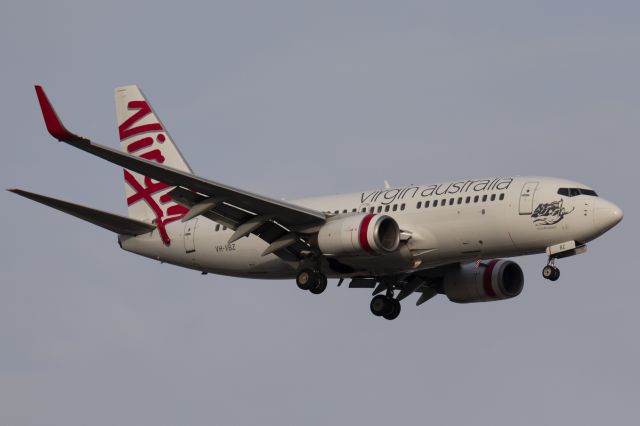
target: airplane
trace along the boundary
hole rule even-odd
[[[136,85],[115,88],[116,109],[121,150],[99,145],[66,129],[41,86],[34,86],[47,130],[55,138],[123,168],[128,217],[18,189],[9,191],[113,231],[121,249],[159,261],[207,273],[258,279],[295,279],[298,288],[318,295],[326,289],[328,278],[350,281],[349,287],[374,290],[369,310],[376,316],[392,321],[400,315],[402,301],[416,292],[419,306],[440,293],[456,304],[510,299],[522,293],[524,273],[516,262],[502,258],[545,253],[548,260],[541,273],[546,280],[555,281],[561,276],[555,260],[586,252],[586,244],[621,222],[624,213],[617,205],[598,196],[592,187],[566,179],[531,176],[503,176],[392,188],[385,182],[384,189],[347,194],[285,201],[257,194],[197,176],[192,171],[146,98]]]

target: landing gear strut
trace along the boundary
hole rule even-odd
[[[399,301],[393,298],[392,295],[376,295],[372,300],[370,304],[370,308],[372,313],[377,316],[381,316],[386,319],[391,320],[397,318],[400,313],[401,309],[401,305]]]
[[[311,269],[305,268],[300,270],[296,278],[296,283],[299,288],[303,290],[308,290],[314,294],[320,294],[326,289],[327,285],[327,279],[325,275],[318,271],[315,271]]]
[[[542,276],[546,279],[547,279],[551,281],[555,281],[559,279],[560,275],[560,271],[555,265],[555,260],[554,258],[550,258],[547,265],[543,268],[542,272]]]

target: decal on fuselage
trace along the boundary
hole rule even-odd
[[[503,191],[508,190],[515,178],[505,177],[507,178],[495,178],[492,180],[487,179],[452,182],[447,184],[435,184],[424,187],[416,186],[361,193],[361,204],[379,202],[384,205],[391,204],[399,200],[440,196],[467,193],[471,192],[496,191],[494,190]]]
[[[553,225],[561,221],[565,215],[570,214],[575,208],[568,210],[563,207],[563,199],[549,203],[542,203],[538,205],[531,215],[534,219],[533,223],[540,226],[547,225]]]

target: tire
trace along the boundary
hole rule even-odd
[[[560,270],[558,268],[554,268],[553,274],[551,278],[548,278],[552,281],[557,281],[559,279],[560,275]]]
[[[387,299],[390,303],[391,308],[389,312],[383,315],[384,318],[388,320],[392,320],[396,319],[399,315],[401,311],[401,305],[399,301],[395,299]]]
[[[388,310],[389,299],[383,295],[377,295],[371,300],[370,307],[371,313],[376,316],[383,316]]]
[[[298,287],[302,290],[309,290],[313,285],[315,281],[314,279],[315,273],[310,269],[303,269],[299,271],[299,272],[296,278],[296,283]]]
[[[326,290],[327,286],[327,280],[326,276],[320,273],[316,273],[315,276],[315,285],[313,286],[309,289],[311,293],[316,294],[320,294]]]
[[[558,269],[553,267],[553,266],[548,265],[543,268],[542,273],[543,278],[547,279],[548,280],[553,280],[555,273],[554,271]]]

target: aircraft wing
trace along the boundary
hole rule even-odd
[[[156,226],[119,215],[88,207],[53,198],[38,194],[18,189],[8,189],[8,191],[48,206],[71,215],[119,234],[130,235],[134,236],[148,233],[156,229]]]
[[[139,173],[148,177],[176,187],[172,194],[178,202],[191,208],[185,219],[202,214],[209,216],[216,216],[218,221],[233,229],[239,230],[241,225],[245,225],[240,234],[234,237],[241,237],[257,230],[255,225],[260,222],[260,226],[272,229],[272,236],[266,241],[273,245],[283,238],[287,241],[279,241],[283,247],[277,246],[269,247],[272,253],[298,243],[304,245],[302,241],[297,241],[289,235],[291,230],[312,229],[325,222],[327,216],[322,212],[263,196],[199,177],[195,175],[125,153],[119,150],[97,144],[86,138],[74,134],[67,130],[61,122],[43,90],[40,86],[35,86],[47,129],[52,136],[59,140],[125,168]],[[278,232],[273,232],[273,226],[279,227]]]

